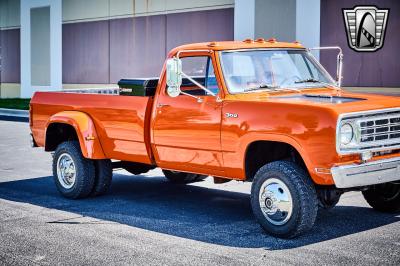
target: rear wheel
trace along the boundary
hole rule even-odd
[[[284,161],[276,161],[265,165],[258,170],[253,181],[251,192],[251,204],[255,217],[265,231],[270,235],[282,238],[292,238],[301,234],[312,228],[316,218],[318,210],[318,201],[316,192],[314,186],[309,177],[300,167],[292,162]]]
[[[180,184],[186,184],[201,181],[203,180],[208,176],[197,174],[188,173],[175,171],[166,170],[162,170],[165,176],[170,182]]]
[[[105,194],[109,189],[111,185],[112,177],[113,173],[113,169],[112,165],[111,160],[107,159],[102,159],[104,160],[94,160],[95,170],[95,181],[93,189],[91,195],[94,196],[99,196]]]
[[[362,192],[365,199],[371,207],[378,211],[385,212],[389,212],[391,213],[396,212],[400,212],[400,183],[383,183],[385,184],[380,184],[372,186],[367,190]]]
[[[95,168],[93,163],[91,160],[84,158],[81,152],[79,144],[77,141],[68,141],[62,143],[56,148],[53,159],[53,175],[56,186],[59,191],[64,197],[74,199],[87,197],[91,192],[94,186],[95,178]]]

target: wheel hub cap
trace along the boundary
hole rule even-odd
[[[57,161],[57,175],[59,182],[64,188],[68,189],[72,188],[75,183],[76,177],[76,170],[74,162],[72,158],[69,154],[65,153],[61,155],[60,156]]]
[[[267,220],[271,223],[275,225],[282,225],[287,223],[290,218],[292,214],[293,208],[293,203],[292,199],[291,194],[287,186],[281,181],[274,178],[272,178],[267,180],[262,184],[259,196],[259,203],[263,214]]]

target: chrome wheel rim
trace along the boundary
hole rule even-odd
[[[292,215],[293,207],[293,202],[289,188],[280,180],[275,178],[270,178],[263,183],[260,190],[259,195],[259,202],[261,210],[263,214],[268,221],[274,225],[282,225],[286,224]]]
[[[65,153],[64,153],[59,156],[59,157],[57,161],[57,175],[59,183],[66,189],[69,189],[73,187],[75,183],[76,179],[76,169],[75,164],[72,158],[69,154]]]

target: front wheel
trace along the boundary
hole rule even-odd
[[[385,184],[380,184],[372,186],[367,190],[362,192],[365,199],[372,208],[378,211],[383,212],[390,212],[388,213],[400,212],[400,183],[383,183]]]
[[[166,170],[162,170],[165,176],[170,182],[178,184],[186,184],[201,181],[203,180],[208,176],[197,174],[188,173],[175,171]]]
[[[316,192],[314,186],[309,177],[300,167],[292,162],[284,161],[276,161],[265,165],[258,170],[253,181],[251,192],[251,204],[253,212],[257,220],[265,231],[270,235],[282,238],[292,238],[301,234],[312,228],[316,218],[318,210],[318,201]]]

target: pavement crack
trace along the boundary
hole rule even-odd
[[[114,222],[109,222],[98,220],[80,221],[73,221],[75,220],[85,218],[89,218],[90,220],[90,217],[82,216],[77,216],[79,217],[75,217],[69,218],[56,220],[47,222],[47,224],[88,224],[92,225],[99,224],[114,224]]]

